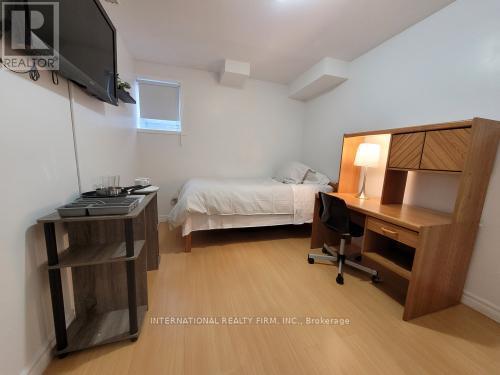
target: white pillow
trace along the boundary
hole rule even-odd
[[[305,184],[311,184],[328,185],[331,181],[329,177],[313,170],[309,170],[306,175],[303,182]]]
[[[306,175],[310,169],[309,167],[301,163],[297,162],[290,162],[281,167],[277,172],[274,178],[276,180],[285,183],[302,184]]]

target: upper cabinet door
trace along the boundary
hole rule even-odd
[[[420,165],[425,136],[425,132],[420,132],[416,133],[398,134],[392,136],[391,147],[389,161],[389,168],[418,169]]]
[[[457,171],[462,171],[464,166],[467,151],[470,143],[471,133],[471,128],[456,129],[433,131],[428,131],[426,134],[425,143],[420,168],[430,170]]]

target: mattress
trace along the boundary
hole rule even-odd
[[[315,195],[320,191],[329,192],[333,189],[329,185],[307,184],[285,184],[269,178],[253,179],[222,179],[196,178],[188,181],[181,189],[177,203],[166,218],[172,227],[183,226],[183,236],[194,230],[216,229],[287,224],[303,224],[312,220]]]

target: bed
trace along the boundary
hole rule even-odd
[[[182,227],[182,235],[185,241],[185,251],[191,251],[191,233],[197,231],[220,229],[284,225],[292,224],[299,225],[312,222],[315,196],[319,192],[330,192],[334,189],[327,178],[322,180],[299,178],[300,182],[288,177],[274,178],[247,178],[239,179],[217,178],[194,178],[187,181],[179,193],[176,204],[168,215],[167,220],[172,228]]]

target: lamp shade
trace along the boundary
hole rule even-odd
[[[354,165],[358,166],[367,167],[376,167],[378,164],[380,156],[380,145],[376,144],[366,143],[361,143],[358,147],[354,163]]]

